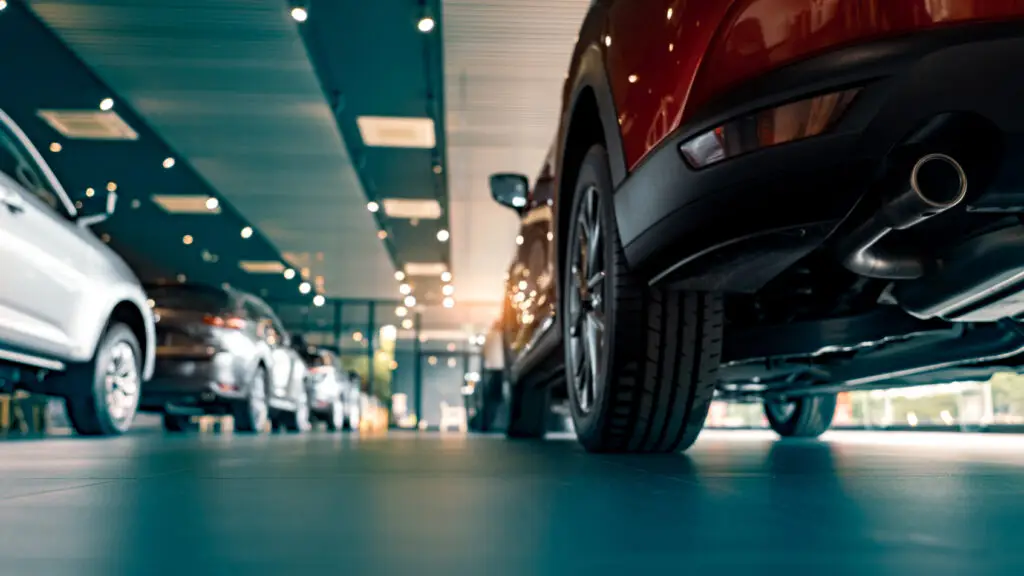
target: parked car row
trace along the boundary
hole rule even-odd
[[[258,297],[231,288],[179,283],[143,286],[126,263],[89,229],[110,216],[116,207],[117,193],[110,192],[100,211],[91,213],[77,208],[38,151],[10,117],[0,110],[0,387],[65,398],[70,424],[83,435],[118,435],[130,429],[137,411],[161,412],[166,430],[183,431],[194,425],[193,416],[212,414],[233,415],[236,431],[257,432],[272,427],[298,431],[309,428],[312,420],[327,422],[330,429],[358,428],[363,404],[357,376],[343,373],[335,355],[307,346],[289,334],[270,306]]]

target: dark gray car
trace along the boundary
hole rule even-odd
[[[142,392],[142,410],[163,412],[165,428],[169,431],[181,431],[189,427],[193,416],[211,414],[234,416],[236,431],[261,432],[268,423],[295,431],[303,430],[308,419],[308,399],[305,388],[306,366],[290,345],[290,337],[270,307],[258,297],[233,289],[190,284],[173,284],[147,287],[157,327],[156,368],[153,379]]]

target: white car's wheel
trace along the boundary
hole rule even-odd
[[[69,419],[77,433],[84,435],[119,435],[130,429],[138,408],[141,389],[141,353],[138,341],[131,329],[123,324],[113,324],[106,331],[91,362],[73,369],[65,375],[69,384],[80,388],[67,396],[67,410]]]

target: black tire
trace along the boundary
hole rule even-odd
[[[835,394],[827,395],[802,397],[785,404],[777,403],[764,403],[764,412],[771,428],[782,437],[805,438],[815,438],[826,432],[830,428],[836,410],[837,398]]]
[[[249,393],[244,401],[238,403],[233,406],[234,427],[236,431],[247,433],[261,433],[269,420],[274,425],[268,402],[268,372],[261,364],[256,370],[253,381],[250,385]]]
[[[179,433],[196,430],[198,429],[198,424],[192,421],[190,416],[164,413],[162,418],[164,431],[174,433]]]
[[[542,439],[547,431],[547,423],[550,412],[550,401],[551,391],[549,387],[536,385],[528,381],[520,381],[512,385],[509,406],[509,423],[505,433],[507,437],[517,439]]]
[[[79,435],[98,436],[120,435],[129,430],[136,414],[141,391],[141,378],[143,359],[139,342],[130,328],[122,323],[114,323],[109,326],[99,342],[93,360],[86,364],[73,367],[61,377],[67,379],[62,383],[70,390],[66,397],[67,414],[73,428]],[[133,375],[112,379],[112,389],[108,395],[107,387],[107,370],[119,371],[123,368],[132,371]],[[115,395],[118,400],[125,399],[129,394],[134,398],[122,406],[113,406]],[[127,368],[125,355],[131,353],[131,368]],[[134,390],[128,390],[132,385],[130,380],[134,380]],[[119,361],[121,368],[114,367]]]
[[[602,145],[594,145],[585,155],[575,187],[566,247],[560,297],[570,410],[579,441],[590,452],[664,453],[681,451],[693,444],[703,426],[713,397],[722,344],[723,302],[719,294],[671,290],[663,287],[649,287],[646,279],[630,271],[620,242],[611,197],[612,186],[607,154]],[[599,232],[586,238],[599,238],[583,255],[580,233],[588,227]],[[597,358],[595,371],[585,359],[590,356]],[[593,337],[588,345],[586,331],[593,326]]]
[[[308,404],[305,400],[297,400],[297,406],[295,411],[282,413],[279,417],[281,425],[286,431],[294,433],[299,433],[310,427],[310,414]]]
[[[322,418],[326,425],[327,430],[333,432],[346,427],[348,422],[348,420],[345,415],[345,407],[340,401],[336,401],[335,404],[332,404],[331,411]],[[340,419],[336,414],[336,410],[340,410]]]

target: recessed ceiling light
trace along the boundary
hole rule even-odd
[[[154,195],[152,198],[154,202],[167,212],[173,214],[184,214],[207,215],[216,214],[220,212],[219,207],[213,211],[206,207],[206,203],[210,197],[205,195]]]
[[[517,235],[515,241],[516,245],[522,245],[524,242],[524,237],[521,235]]]
[[[629,75],[627,79],[629,83],[633,84],[637,82],[638,80],[638,76],[634,74],[630,75]]]
[[[62,145],[58,142],[52,142],[49,147],[50,151],[54,153],[59,153],[62,149]]]
[[[295,270],[290,268],[283,270],[283,275],[285,279],[290,280],[294,278],[296,274]]]
[[[435,127],[434,121],[430,118],[418,117],[395,117],[361,116],[356,119],[364,145],[375,147],[415,148],[430,149],[434,148],[436,144]]]
[[[422,18],[418,21],[417,26],[418,30],[424,33],[427,33],[433,30],[435,26],[435,22],[432,17],[427,16]]]
[[[114,103],[113,99],[108,97],[102,100],[99,105],[100,110],[105,111],[110,111],[114,107]]]
[[[405,297],[404,302],[405,306],[409,307],[413,307],[415,306],[417,301],[416,300],[415,296],[410,295]]]
[[[256,274],[276,274],[284,272],[285,266],[279,261],[252,261],[244,260],[239,262],[240,268],[249,273]]]
[[[90,187],[86,189],[85,194],[86,196],[90,198],[94,196],[95,192],[94,188]]]
[[[395,312],[397,317],[403,317],[407,316],[408,312],[407,308],[403,306],[400,306],[396,308]]]
[[[433,173],[436,174],[440,175],[443,171],[443,169],[441,165],[438,164],[433,166]]]
[[[118,187],[116,183],[116,182],[111,181],[107,183],[106,188],[109,192],[114,192],[116,191]]]
[[[291,16],[295,21],[300,22],[305,22],[308,18],[308,14],[307,10],[302,7],[294,7],[291,11]]]
[[[403,320],[401,324],[404,329],[408,330],[413,328],[414,327],[414,323],[412,319],[411,318],[407,318]]]
[[[212,211],[219,209],[219,201],[216,197],[211,197],[206,200],[205,205],[207,209]]]
[[[447,265],[442,262],[410,262],[405,265],[405,273],[409,276],[439,276],[447,270]]]
[[[361,342],[363,339],[363,335],[361,332],[357,331],[352,334],[352,339],[356,342]]]
[[[186,275],[182,274],[178,274],[176,278],[179,283],[184,283],[188,280],[187,279]]]
[[[442,303],[445,308],[453,308],[455,304],[454,298],[450,296],[444,298]]]
[[[324,306],[325,302],[325,297],[321,294],[317,294],[313,299],[313,303],[315,307],[320,307]]]
[[[176,162],[174,158],[172,157],[168,157],[164,159],[162,164],[165,169],[169,169],[173,167],[174,166]]]
[[[240,233],[240,234],[243,239],[247,239],[251,237],[253,234],[253,230],[251,227],[247,226],[243,228],[242,229]]]
[[[394,276],[396,280],[400,281],[404,280],[406,274],[402,271],[396,271],[394,275]]]
[[[454,286],[450,284],[447,284],[442,287],[442,294],[446,296],[451,296],[454,292]]]
[[[410,294],[411,292],[411,287],[408,283],[403,283],[399,286],[399,290],[401,294],[406,295]]]
[[[1,11],[7,8],[8,4],[7,0],[0,0],[0,11]]]
[[[445,229],[442,229],[437,232],[436,236],[438,241],[443,242],[447,242],[450,236],[449,232]]]
[[[432,220],[440,218],[441,214],[441,207],[437,200],[397,199],[386,199],[382,201],[385,214],[390,218],[395,219],[415,219]]]
[[[382,240],[386,239],[388,237],[388,233],[383,230],[381,230],[377,232],[377,237]]]
[[[193,242],[193,237],[190,235],[185,235],[183,238],[183,243],[186,245],[191,245]]]
[[[60,110],[48,109],[37,111],[37,115],[50,125],[53,129],[66,138],[70,139],[135,141],[139,138],[138,134],[114,111],[103,112],[95,110]]]
[[[299,286],[299,290],[301,294],[307,294],[311,291],[312,287],[308,282],[302,282]]]
[[[452,278],[452,274],[448,271],[444,271],[440,276],[441,281],[444,282],[450,282]]]
[[[375,213],[379,211],[380,205],[376,202],[372,201],[367,203],[367,208],[371,213]]]

